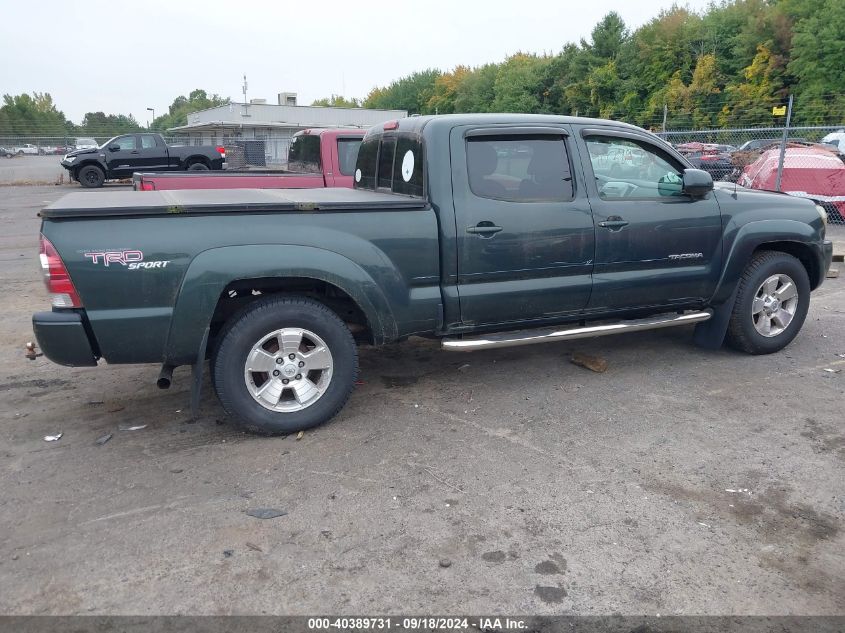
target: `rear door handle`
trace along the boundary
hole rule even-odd
[[[629,222],[624,220],[619,216],[609,216],[607,220],[599,222],[598,224],[600,227],[607,228],[613,230],[620,229],[629,224]]]
[[[502,227],[496,226],[489,222],[482,222],[475,226],[466,228],[466,232],[472,234],[479,234],[483,236],[491,236],[503,230]]]

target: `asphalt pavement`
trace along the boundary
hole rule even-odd
[[[361,351],[361,383],[337,419],[296,439],[252,437],[231,424],[206,383],[200,418],[192,421],[188,412],[189,372],[179,367],[170,391],[157,390],[155,365],[71,369],[24,359],[24,344],[32,338],[30,314],[48,306],[37,262],[38,209],[72,187],[5,187],[0,194],[0,278],[5,293],[0,310],[0,599],[1,614],[358,614],[362,613],[681,614],[842,614],[845,609],[845,432],[843,426],[845,370],[845,280],[829,278],[813,298],[807,322],[797,339],[782,353],[763,357],[693,347],[691,328],[681,328],[568,343],[455,355],[424,339]],[[576,351],[606,359],[608,371],[597,374],[569,362]],[[281,510],[283,515],[263,520],[246,513],[259,507]],[[845,229],[830,229],[842,241]]]

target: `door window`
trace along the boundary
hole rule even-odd
[[[658,198],[664,196],[682,196],[682,181],[683,167],[666,152],[646,142],[626,138],[607,136],[589,136],[585,138],[599,194],[602,199],[629,199]]]
[[[563,137],[554,135],[504,135],[471,138],[467,139],[467,165],[470,189],[478,197],[515,202],[565,201],[573,199],[573,186],[569,159]]]
[[[141,135],[141,145],[142,149],[154,149],[156,146],[156,140],[154,136],[150,135]]]
[[[136,141],[134,136],[126,136],[115,139],[111,145],[118,145],[120,151],[134,151],[136,148]]]

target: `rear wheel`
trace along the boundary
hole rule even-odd
[[[337,315],[325,306],[309,299],[294,297],[270,297],[253,302],[233,317],[221,333],[220,342],[213,359],[213,382],[218,396],[225,410],[249,430],[266,434],[285,434],[313,427],[328,421],[343,407],[351,393],[358,370],[356,345],[350,331]]]
[[[785,253],[769,251],[756,254],[747,267],[741,279],[728,330],[728,341],[734,348],[753,354],[766,354],[779,351],[791,342],[801,329],[809,308],[810,288],[809,278],[804,267],[798,259]]]
[[[188,166],[187,169],[192,171],[207,170],[209,169],[208,166],[203,163],[199,162],[195,162]]]
[[[102,186],[105,180],[105,175],[102,169],[94,165],[87,165],[78,170],[77,179],[84,188],[97,188]]]

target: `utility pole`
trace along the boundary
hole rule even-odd
[[[785,157],[785,152],[793,106],[793,94],[790,93],[789,98],[787,112],[786,122],[783,133],[780,148],[778,167],[775,186],[778,192],[782,191],[781,185],[782,181],[783,166]]]
[[[668,111],[668,107],[666,103],[664,103],[663,110],[662,131],[664,134],[666,131],[666,127]]]

